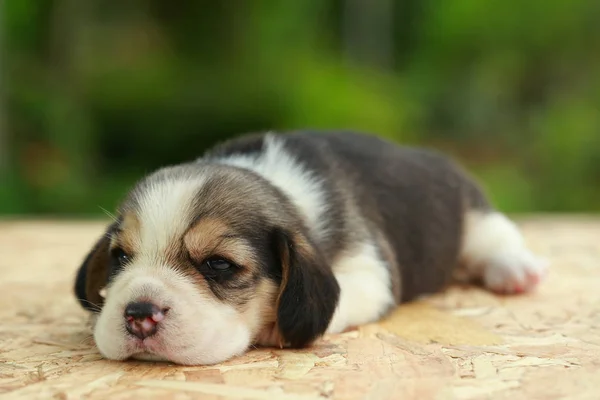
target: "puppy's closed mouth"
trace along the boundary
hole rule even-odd
[[[166,362],[171,361],[172,356],[170,353],[170,349],[164,345],[164,340],[158,335],[142,339],[132,336],[130,336],[126,343],[127,349],[127,353],[131,355],[125,359],[130,359],[144,361]]]
[[[87,255],[79,269],[74,290],[82,306],[94,313],[93,336],[102,356],[114,360],[169,361],[184,365],[214,364],[244,353],[251,345],[302,348],[310,345],[326,333],[333,334],[381,319],[399,304],[440,290],[460,276],[470,280],[479,279],[493,291],[514,293],[532,290],[544,275],[547,266],[528,250],[516,226],[491,205],[475,181],[449,159],[435,152],[399,146],[371,135],[346,132],[293,132],[286,134],[261,134],[244,136],[216,146],[197,160],[163,168],[139,180],[118,208],[117,217]]]

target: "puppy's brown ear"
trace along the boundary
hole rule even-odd
[[[99,291],[107,284],[110,261],[109,247],[110,243],[110,236],[117,225],[116,223],[110,226],[104,234],[94,245],[91,250],[86,256],[77,273],[75,281],[74,291],[78,301],[82,307],[90,311],[99,312],[103,304],[103,299]]]
[[[296,348],[305,347],[324,334],[328,327],[337,306],[340,290],[337,282],[331,270],[317,250],[304,235],[298,234],[292,235],[286,232],[278,230],[274,233],[281,264],[281,286],[276,306],[277,326],[283,343]]]

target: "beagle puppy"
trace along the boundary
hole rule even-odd
[[[114,220],[87,255],[77,273],[74,290],[81,305],[91,312],[94,340],[103,357],[114,360],[137,359],[170,361],[177,364],[202,365],[218,363],[244,353],[251,346],[305,348],[321,337],[384,318],[397,305],[441,290],[456,280],[480,281],[494,292],[515,293],[532,290],[545,274],[548,264],[529,250],[515,224],[492,206],[474,180],[449,158],[430,150],[400,146],[375,136],[356,132],[290,132],[286,134],[250,134],[219,144],[197,160],[163,168],[143,178],[125,197]]]

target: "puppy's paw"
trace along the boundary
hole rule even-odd
[[[515,294],[529,292],[533,290],[547,275],[549,264],[547,260],[538,257],[533,254],[527,249],[501,251],[486,261],[483,273],[483,278],[485,286],[490,290],[497,293],[506,294]]]

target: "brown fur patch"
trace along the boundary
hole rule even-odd
[[[214,218],[206,218],[199,221],[184,235],[183,242],[192,259],[201,262],[208,257],[217,255],[225,258],[248,270],[254,270],[256,266],[256,260],[252,246],[243,238],[235,234],[225,223],[218,219]]]
[[[274,305],[274,299],[279,289],[277,285],[271,280],[266,278],[262,278],[252,291],[253,295],[252,299],[244,306],[244,310],[240,310],[243,318],[249,327],[253,335],[257,337],[255,341],[260,343],[259,340],[264,334],[265,326],[269,325],[273,326],[276,319],[276,309]]]
[[[115,240],[113,240],[113,247],[118,246],[122,248],[127,254],[134,254],[140,246],[140,222],[138,216],[132,212],[125,212],[123,215],[123,220],[119,227],[119,229],[115,235]]]

